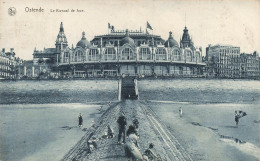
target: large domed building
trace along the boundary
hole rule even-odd
[[[83,32],[81,40],[77,44],[76,48],[67,49],[63,51],[59,64],[61,70],[64,73],[78,77],[118,76],[123,74],[131,76],[135,76],[139,75],[148,76],[197,76],[202,75],[202,69],[205,65],[202,61],[201,49],[197,49],[195,48],[188,31],[187,27],[185,26],[180,45],[173,37],[173,33],[169,31],[169,38],[165,41],[158,35],[150,34],[141,30],[122,30],[112,31],[108,34],[95,36],[89,43],[85,37],[85,33]],[[71,65],[74,68],[66,68]]]
[[[59,32],[55,44],[56,48],[48,48],[43,51],[39,51],[35,50],[34,55],[34,60],[36,61],[43,58],[46,59],[53,59],[55,67],[60,75],[67,75],[75,77],[92,77],[115,76],[125,75],[134,76],[169,76],[186,77],[201,76],[205,65],[202,61],[202,50],[195,48],[186,26],[185,26],[182,37],[179,43],[174,39],[172,32],[169,32],[169,36],[166,41],[158,35],[154,35],[142,30],[112,30],[107,34],[94,36],[94,38],[89,42],[86,37],[84,32],[82,32],[82,38],[77,42],[76,47],[68,47],[68,44],[66,36],[64,32],[63,23],[61,23]]]

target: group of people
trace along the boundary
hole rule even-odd
[[[153,150],[153,146],[154,146],[152,143],[150,144],[148,149],[145,150],[143,156],[140,151],[140,147],[138,143],[139,133],[139,121],[136,119],[133,120],[131,126],[130,124],[127,130],[126,129],[127,123],[126,119],[125,114],[123,111],[117,120],[119,132],[118,135],[118,144],[124,144],[125,152],[127,158],[131,158],[133,160],[147,160],[145,161],[152,160],[160,160],[160,156],[155,154]],[[122,143],[121,141],[122,139]]]
[[[134,160],[147,160],[145,161],[152,160],[160,160],[160,156],[155,154],[153,150],[154,145],[151,143],[148,148],[144,151],[143,155],[141,154],[140,149],[138,142],[139,134],[139,121],[135,118],[130,125],[129,125],[127,130],[126,131],[127,126],[127,122],[124,111],[123,111],[119,117],[118,117],[117,121],[119,133],[118,134],[118,144],[124,144],[124,146],[126,157],[130,158]],[[97,144],[96,143],[98,139],[97,139],[93,137],[93,138],[88,141],[89,146],[90,148],[90,152],[95,149],[96,149]],[[105,138],[109,139],[114,138],[114,133],[110,125],[107,125],[106,137]],[[78,125],[80,129],[83,125],[83,118],[81,114],[82,113],[79,113],[78,120]]]

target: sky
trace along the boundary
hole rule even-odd
[[[94,0],[0,0],[0,49],[5,48],[7,52],[13,47],[17,57],[28,60],[33,58],[33,51],[36,46],[36,50],[43,50],[43,48],[51,48],[55,47],[55,43],[61,21],[63,23],[65,32],[69,45],[76,45],[81,38],[83,30],[86,34],[86,38],[90,41],[97,35],[108,34],[108,23],[114,26],[116,30],[135,30],[140,28],[145,29],[147,20],[154,30],[149,32],[158,35],[164,39],[168,39],[170,30],[172,31],[174,39],[179,42],[185,26],[186,25],[196,47],[203,47],[203,55],[205,55],[205,48],[210,44],[227,44],[240,47],[241,52],[251,53],[255,51],[260,52],[260,0],[158,0],[112,0],[108,1]],[[16,14],[13,16],[8,15],[8,9],[13,6],[16,10]],[[37,9],[44,9],[44,12],[27,12],[27,10],[32,8]],[[52,10],[56,11],[56,9],[63,10],[69,9],[70,12],[52,12]],[[77,12],[77,10],[83,10],[83,12]]]

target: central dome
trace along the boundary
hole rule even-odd
[[[91,47],[91,45],[87,39],[85,37],[85,32],[83,32],[82,35],[82,39],[78,42],[76,46],[78,47],[87,48]]]
[[[127,28],[126,30],[126,36],[120,41],[120,45],[123,46],[125,44],[130,44],[131,46],[135,46],[135,43],[133,39],[129,37],[129,33]]]
[[[168,47],[169,44],[169,47],[178,47],[179,46],[177,41],[173,39],[172,32],[169,32],[169,36],[168,40],[164,43],[165,47]]]

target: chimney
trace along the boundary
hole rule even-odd
[[[2,52],[5,53],[5,48],[2,48]]]
[[[10,48],[10,52],[13,53],[14,49],[15,48]]]

